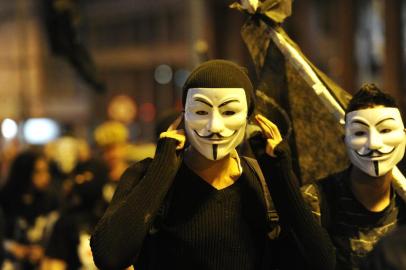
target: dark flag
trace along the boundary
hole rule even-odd
[[[258,78],[257,93],[258,112],[263,114],[280,126],[282,134],[290,133],[289,140],[292,150],[294,170],[303,184],[323,177],[343,169],[349,164],[343,140],[344,131],[342,123],[343,112],[351,96],[315,67],[310,62],[301,52],[299,47],[290,39],[280,25],[291,13],[291,1],[274,0],[256,2],[257,7],[250,7],[248,3],[257,1],[242,1],[242,5],[236,3],[231,6],[249,12],[251,16],[242,28],[241,32],[255,66]],[[282,108],[285,112],[275,119],[275,108]],[[286,115],[289,120],[284,120]]]
[[[242,28],[241,32],[255,65],[258,78],[257,95],[258,111],[275,122],[281,129],[281,133],[286,135],[292,148],[292,156],[294,170],[303,184],[342,170],[349,165],[343,140],[344,111],[350,99],[351,95],[335,83],[325,74],[316,68],[303,54],[298,46],[289,37],[280,25],[285,18],[291,15],[292,0],[242,0],[241,4],[237,3],[231,5],[235,8],[247,12],[251,15],[249,19]],[[401,197],[406,200],[406,178],[396,166],[392,172],[394,176],[393,186]]]

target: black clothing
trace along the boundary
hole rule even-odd
[[[168,212],[157,233],[149,236],[154,243],[155,247],[148,250],[150,256],[142,254],[139,258],[140,264],[136,264],[136,269],[149,269],[147,265],[155,264],[154,269],[261,269],[261,264],[263,260],[267,229],[266,224],[264,203],[261,199],[262,193],[260,186],[247,167],[242,163],[244,174],[232,185],[221,190],[216,189],[202,179],[182,163],[173,185],[170,204]],[[145,264],[143,260],[149,260]]]
[[[361,270],[399,270],[406,269],[406,226],[402,226],[391,232],[378,241],[377,245],[374,247],[373,251],[368,254],[366,258],[361,265]]]
[[[120,269],[125,268],[132,264],[141,250],[145,238],[152,225],[155,218],[173,181],[181,162],[181,157],[175,152],[177,141],[173,139],[165,139],[159,141],[155,156],[152,162],[148,159],[141,161],[130,167],[124,173],[117,189],[109,206],[104,215],[97,225],[91,239],[91,246],[95,262],[98,267],[102,269]]]
[[[117,269],[124,268],[135,262],[136,269],[260,269],[265,266],[269,269],[277,269],[274,261],[285,262],[293,259],[295,254],[283,254],[285,258],[280,258],[276,248],[266,235],[269,231],[267,221],[266,208],[263,198],[260,182],[243,161],[243,173],[234,184],[222,190],[216,190],[185,166],[175,151],[176,141],[172,139],[160,140],[154,160],[144,160],[130,167],[123,176],[111,203],[105,214],[96,227],[91,239],[91,245],[96,265],[102,269]],[[286,210],[279,205],[292,197],[285,193],[297,193],[292,198],[296,201],[288,204],[287,213],[281,215],[283,222],[290,222],[288,216],[303,210],[309,214],[299,215],[298,219],[301,223],[304,215],[307,224],[312,221],[316,226],[306,230],[305,226],[295,236],[300,240],[307,237],[302,233],[309,234],[310,242],[303,244],[302,253],[314,253],[308,261],[311,269],[333,269],[335,260],[328,256],[334,256],[326,242],[314,242],[322,239],[313,236],[321,227],[317,225],[308,209],[303,209],[303,202],[297,199],[300,194],[299,188],[294,185],[288,185],[281,189],[281,195],[277,197],[279,208]],[[156,214],[169,199],[169,205],[167,213],[158,225],[152,226],[155,219],[162,216]],[[270,190],[272,196],[278,192],[277,185]],[[292,230],[303,225],[293,225]],[[321,262],[311,262],[315,258]]]
[[[337,265],[338,269],[358,269],[360,262],[372,249],[376,242],[386,234],[391,231],[398,225],[406,222],[406,203],[393,191],[390,204],[383,210],[379,212],[372,212],[365,208],[355,197],[350,188],[349,177],[351,167],[341,172],[331,175],[315,183],[303,187],[303,194],[306,200],[311,206],[315,216],[328,231],[337,251]]]
[[[280,218],[282,228],[285,232],[286,241],[290,241],[294,244],[287,246],[282,243],[282,248],[289,248],[284,252],[292,255],[281,254],[285,261],[284,265],[290,265],[290,269],[297,269],[297,265],[301,265],[300,269],[335,269],[335,250],[328,234],[315,220],[312,214],[300,192],[299,182],[293,172],[292,165],[290,158],[290,149],[286,140],[282,141],[274,150],[275,157],[272,157],[265,153],[265,141],[256,135],[250,139],[250,143],[253,150],[267,181],[268,186],[276,209]],[[305,265],[301,260],[305,261]],[[296,256],[296,263],[294,262]]]

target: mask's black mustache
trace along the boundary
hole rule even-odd
[[[219,138],[225,138],[219,133],[212,133],[208,135],[204,136],[200,135],[195,131],[195,132],[199,137],[207,139],[211,138],[215,136],[217,136]]]
[[[389,154],[393,152],[395,148],[394,146],[393,149],[389,152],[385,153],[378,150],[372,150],[368,152],[365,154],[361,154],[357,152],[358,155],[362,157],[378,157],[380,156]]]
[[[217,136],[218,139],[222,139],[231,137],[232,136],[237,132],[235,130],[234,133],[231,135],[227,137],[223,136],[219,133],[212,133],[208,135],[204,136],[200,135],[195,129],[194,131],[200,138],[209,139],[214,138],[212,137]]]

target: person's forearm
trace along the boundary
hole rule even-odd
[[[176,141],[172,139],[166,139],[159,142],[156,156],[149,166],[144,176],[125,198],[121,198],[119,202],[115,202],[107,211],[96,227],[91,239],[91,245],[95,262],[98,267],[102,269],[122,269],[129,266],[134,261],[136,256],[141,250],[143,241],[172,183],[180,162],[175,150],[176,146]]]
[[[327,270],[335,268],[335,250],[326,230],[321,227],[313,216],[310,209],[307,206],[301,194],[299,184],[293,172],[291,165],[289,149],[287,143],[283,141],[275,150],[276,159],[271,157],[265,153],[259,154],[258,161],[262,169],[268,184],[273,202],[282,222],[292,229],[299,242],[298,244],[311,269],[318,269]]]

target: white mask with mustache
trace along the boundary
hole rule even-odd
[[[244,137],[248,110],[245,92],[243,88],[190,88],[188,91],[185,104],[185,130],[190,144],[206,158],[212,160],[217,160],[221,159],[227,155],[241,143]]]
[[[353,164],[366,173],[371,176],[376,177],[384,175],[393,169],[393,168],[404,156],[406,141],[406,135],[400,113],[397,108],[381,107],[375,107],[353,111],[347,114],[345,128],[345,142],[350,159]]]

